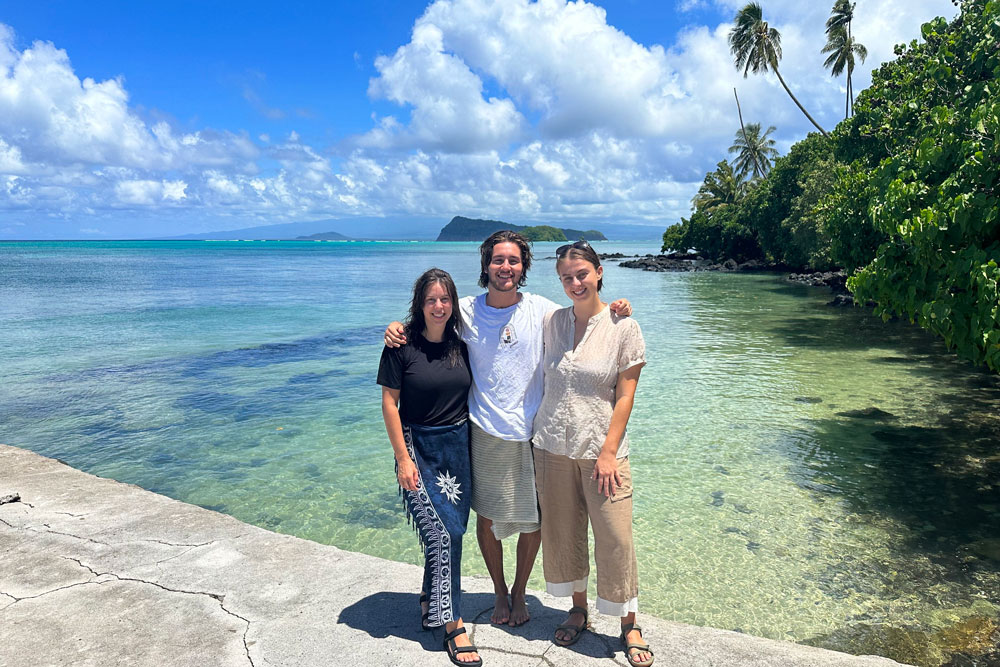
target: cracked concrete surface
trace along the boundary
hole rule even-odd
[[[44,665],[216,665],[221,666],[450,665],[441,647],[443,631],[420,632],[417,593],[421,579],[421,568],[349,552],[246,525],[230,517],[163,497],[134,486],[98,478],[24,450],[0,445],[0,495],[19,493],[22,501],[0,504],[0,666],[13,667]],[[570,604],[533,591],[528,598],[532,621],[519,628],[491,627],[492,587],[487,578],[469,577],[464,582],[463,604],[470,632],[487,666],[628,666],[617,640],[617,620],[592,614],[594,629],[569,648],[553,645],[550,635]],[[786,666],[888,666],[898,664],[882,658],[852,656],[730,632],[641,617],[644,634],[656,653],[656,664],[699,667]]]

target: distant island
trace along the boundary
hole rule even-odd
[[[299,236],[294,239],[296,240],[352,240],[351,237],[332,231],[317,233],[306,236]]]
[[[267,225],[218,231],[195,233],[169,237],[155,237],[148,240],[242,240],[349,241],[378,240],[382,241],[403,240],[460,240],[481,242],[494,231],[506,228],[534,234],[541,228],[516,225],[500,221],[474,220],[460,216],[455,220],[484,225],[484,231],[468,234],[457,225],[461,235],[452,237],[442,236],[441,218],[411,217],[382,217],[371,216],[346,219],[329,219]],[[592,241],[601,240],[656,241],[658,248],[665,223],[658,220],[646,224],[600,223],[603,231],[592,230],[556,229],[556,236],[548,237],[561,242],[577,240],[582,237]],[[446,228],[450,234],[454,227],[454,220]],[[543,240],[540,233],[536,240]]]
[[[558,228],[546,225],[532,226],[523,226],[494,220],[472,219],[456,215],[440,232],[436,241],[482,241],[492,233],[500,230],[507,229],[519,232],[532,241],[564,241],[585,239],[591,241],[603,241],[608,240],[602,232],[595,230],[579,230],[568,228]]]

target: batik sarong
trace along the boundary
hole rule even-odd
[[[443,426],[427,426],[403,424],[404,439],[407,449],[419,472],[417,491],[402,491],[407,516],[417,530],[425,559],[423,590],[429,594],[428,625],[437,626],[460,619],[462,538],[466,530],[470,509],[471,468],[470,464],[468,423],[464,421],[459,424]]]

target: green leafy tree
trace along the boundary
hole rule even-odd
[[[903,316],[940,335],[948,346],[963,356],[1000,372],[1000,89],[1000,3],[995,0],[966,0],[954,22],[936,19],[922,26],[923,43],[897,48],[898,58],[873,73],[873,85],[859,96],[855,115],[837,129],[837,154],[851,161],[851,168],[841,175],[830,203],[831,212],[855,206],[882,237],[872,260],[851,277],[848,284],[860,302],[872,300],[883,317]]]
[[[822,204],[832,191],[837,178],[837,163],[830,157],[809,163],[799,176],[798,185],[801,192],[792,201],[788,217],[782,222],[782,226],[788,230],[789,242],[785,255],[786,262],[792,266],[807,267],[813,270],[829,270],[836,266],[831,257],[831,239],[824,225],[825,213]]]
[[[564,241],[568,240],[564,232],[560,229],[546,225],[540,225],[536,226],[529,226],[522,229],[520,233],[525,236],[528,240],[533,241],[547,242],[554,241]]]
[[[778,157],[778,152],[774,147],[777,142],[769,136],[776,130],[775,126],[770,126],[762,135],[760,123],[750,123],[736,132],[734,141],[728,150],[737,155],[733,165],[739,178],[744,179],[749,173],[753,179],[764,177],[770,169],[774,158]]]
[[[734,20],[734,28],[730,31],[728,39],[736,68],[743,71],[744,78],[751,72],[756,74],[773,71],[789,96],[803,113],[825,137],[828,133],[817,123],[793,94],[779,71],[778,64],[781,58],[780,33],[763,20],[762,8],[757,2],[750,2],[739,11]]]
[[[830,240],[830,258],[835,265],[852,272],[867,265],[873,260],[880,245],[889,237],[881,228],[876,226],[869,212],[869,203],[874,195],[874,188],[870,180],[870,168],[860,160],[850,165],[840,167],[829,197],[821,203],[823,229]]]
[[[788,154],[777,158],[770,172],[752,188],[740,207],[748,225],[756,231],[758,241],[768,260],[795,268],[803,268],[809,263],[802,258],[809,254],[796,249],[792,227],[797,223],[793,217],[793,206],[802,193],[806,174],[819,162],[832,159],[833,149],[831,142],[820,134],[812,133],[792,147]]]
[[[716,261],[731,259],[741,262],[751,259],[761,259],[763,255],[757,242],[755,231],[749,227],[740,212],[740,204],[746,195],[748,184],[737,176],[728,161],[722,160],[714,171],[706,174],[703,184],[692,201],[693,212],[690,218],[682,218],[680,223],[671,226],[663,234],[663,251],[696,248],[703,256]]]
[[[742,219],[736,206],[718,209],[712,216],[697,210],[688,218],[682,218],[680,223],[671,226],[664,232],[662,251],[695,249],[706,258],[719,262],[730,259],[740,262],[763,258],[754,230]]]

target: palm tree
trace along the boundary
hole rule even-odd
[[[849,33],[851,23],[853,19],[853,13],[856,3],[852,3],[847,0],[835,0],[834,4],[831,11],[831,15],[826,22],[826,31],[828,35],[833,31],[840,28],[846,28]]]
[[[853,91],[852,76],[855,65],[855,57],[859,58],[863,64],[867,56],[867,49],[853,38],[849,36],[847,31],[843,29],[838,29],[829,34],[827,43],[820,52],[830,54],[824,62],[824,66],[831,69],[831,75],[836,77],[843,73],[846,67],[847,75],[847,93],[845,103],[845,118],[849,117],[853,110]]]
[[[750,2],[739,11],[734,19],[735,25],[729,35],[729,42],[736,67],[742,69],[745,78],[749,72],[758,73],[773,71],[790,97],[803,113],[824,136],[828,136],[827,132],[816,122],[792,93],[781,75],[778,66],[781,56],[780,33],[763,20],[761,6],[755,2]]]
[[[826,23],[826,32],[829,39],[821,52],[830,54],[824,63],[824,67],[831,68],[831,76],[838,76],[847,68],[847,92],[845,104],[845,119],[853,113],[853,101],[854,103],[852,76],[856,57],[863,63],[867,56],[867,49],[853,38],[851,34],[851,26],[855,4],[845,0],[836,0],[833,6],[830,17]]]
[[[730,153],[737,153],[738,155],[733,164],[737,174],[741,179],[746,177],[748,173],[752,174],[751,178],[755,179],[765,176],[778,153],[774,146],[776,142],[769,136],[776,130],[775,126],[771,126],[761,135],[761,123],[749,123],[741,130],[736,132],[732,146],[728,149]]]
[[[737,203],[744,196],[746,189],[746,183],[735,173],[731,164],[724,160],[717,165],[716,171],[706,174],[703,184],[691,202],[695,209],[709,215],[713,211]]]

